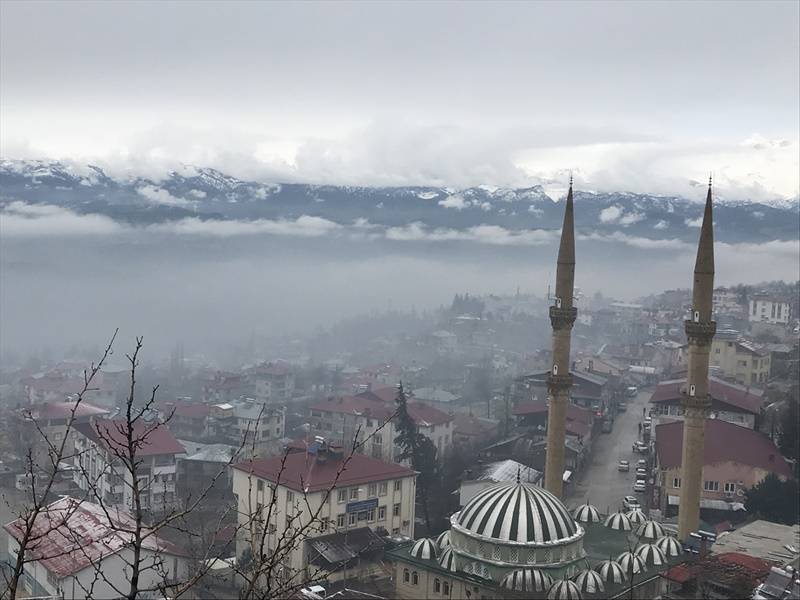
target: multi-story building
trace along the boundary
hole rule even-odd
[[[291,370],[280,364],[268,364],[270,363],[257,366],[250,370],[248,375],[254,386],[254,396],[257,401],[269,403],[276,402],[285,402],[291,399],[294,391],[295,381],[294,375]]]
[[[396,461],[400,451],[393,443],[398,434],[393,418],[396,407],[383,396],[371,391],[351,396],[332,397],[311,406],[311,422],[312,430],[318,432],[333,442],[348,447],[352,446],[354,439],[364,440],[370,437],[369,441],[362,450],[365,454],[390,462]],[[453,418],[447,413],[422,403],[409,401],[406,408],[417,426],[419,432],[429,438],[435,445],[438,457],[442,459],[451,451],[453,440]]]
[[[771,359],[769,350],[741,338],[737,332],[723,330],[717,332],[711,346],[710,363],[711,369],[716,368],[722,376],[747,386],[765,386],[769,378],[771,367]]]
[[[702,509],[737,511],[744,508],[745,490],[759,483],[771,472],[784,479],[791,477],[791,469],[773,442],[765,434],[718,419],[707,419],[705,426],[705,441],[703,461],[703,485],[700,503]],[[683,422],[678,421],[656,425],[656,493],[660,507],[664,514],[674,513],[680,499],[683,434]]]
[[[314,542],[323,537],[327,546],[350,549],[355,540],[374,540],[375,536],[364,529],[412,536],[415,516],[416,472],[399,464],[389,463],[359,454],[346,455],[341,449],[318,438],[307,451],[243,462],[234,466],[233,489],[237,499],[238,519],[237,553],[240,557],[250,549],[255,556],[259,550],[267,554],[275,551],[279,543],[282,550],[287,550],[286,541],[281,541],[288,525],[305,531],[304,535],[291,543],[283,566],[287,573],[299,580],[323,566],[324,550]],[[339,575],[332,573],[327,579],[338,579]],[[333,566],[325,564],[324,568],[333,570]],[[265,547],[260,549],[262,539]]]
[[[715,377],[709,377],[709,394],[711,398],[711,415],[714,419],[722,420],[751,429],[755,429],[764,400],[762,391],[757,389],[730,383]],[[683,419],[684,411],[682,400],[686,391],[686,379],[676,379],[659,383],[650,399],[653,413],[659,422],[666,422]]]
[[[715,314],[733,314],[740,313],[744,310],[739,301],[739,296],[733,289],[722,287],[718,287],[713,290],[712,299]]]
[[[34,522],[35,543],[27,545],[26,558],[31,560],[25,564],[19,596],[81,600],[88,598],[111,598],[120,596],[120,590],[128,590],[130,586],[130,566],[134,560],[134,550],[131,543],[136,525],[133,516],[123,511],[113,511],[92,502],[64,496],[44,508]],[[146,568],[142,568],[138,582],[140,590],[155,589],[169,581],[186,581],[189,576],[189,560],[184,549],[146,528],[142,533],[147,535],[141,545],[139,559]],[[16,558],[23,537],[24,521],[20,518],[3,526],[8,533],[8,553]]]
[[[129,509],[133,506],[133,473],[123,465],[123,458],[129,457],[127,437],[128,426],[125,421],[108,419],[75,425],[75,483],[83,490],[88,491],[94,489],[106,504]],[[164,424],[138,421],[132,428],[132,438],[139,441],[136,445],[137,466],[136,471],[141,506],[149,511],[168,510],[176,503],[177,457],[186,451]]]
[[[749,303],[748,318],[750,322],[764,322],[774,324],[787,325],[790,321],[790,304],[784,300],[765,294],[757,294],[750,298]]]

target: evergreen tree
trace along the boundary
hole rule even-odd
[[[800,408],[797,398],[788,395],[787,400],[787,405],[782,414],[780,433],[778,447],[785,458],[795,461],[795,470],[797,475],[798,460],[800,453],[798,446],[800,443]]]
[[[775,473],[769,473],[760,483],[746,491],[746,498],[745,505],[749,514],[768,521],[792,525],[798,522],[798,507],[796,503],[798,495],[798,483],[796,479],[789,479],[783,482]]]
[[[428,535],[431,530],[430,512],[429,507],[431,494],[439,479],[438,465],[436,457],[437,451],[435,446],[429,438],[420,433],[416,424],[408,412],[407,401],[402,384],[398,385],[396,427],[399,432],[394,441],[401,451],[398,457],[399,461],[408,460],[412,468],[419,473],[416,484],[417,500],[422,509]]]

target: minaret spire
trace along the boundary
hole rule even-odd
[[[700,496],[704,458],[704,443],[705,423],[711,404],[708,388],[709,358],[712,340],[716,330],[716,323],[712,320],[713,304],[714,270],[712,183],[710,176],[694,271],[691,316],[684,322],[689,345],[687,385],[683,396],[684,418],[682,452],[682,479],[679,510],[679,538],[684,541],[699,527]]]
[[[578,312],[573,305],[575,260],[574,210],[572,176],[570,183],[566,202],[557,261],[556,286],[554,304],[549,308],[552,330],[552,365],[548,380],[548,393],[549,399],[547,433],[547,452],[545,472],[545,488],[558,497],[562,496],[565,443],[566,411],[569,400],[569,392],[572,382],[570,372],[570,357],[571,331]]]

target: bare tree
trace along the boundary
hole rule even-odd
[[[99,361],[91,364],[89,369],[84,371],[82,387],[71,406],[63,431],[63,435],[58,443],[53,441],[30,410],[24,414],[47,449],[45,465],[39,464],[38,455],[33,445],[28,447],[26,453],[26,473],[29,483],[26,500],[27,504],[21,511],[13,526],[18,548],[12,564],[10,574],[3,572],[5,591],[0,594],[0,598],[16,600],[26,564],[47,558],[55,558],[36,552],[36,548],[48,535],[64,526],[69,514],[61,515],[57,518],[51,518],[47,507],[51,498],[51,491],[61,475],[60,463],[73,458],[69,448],[70,437],[79,407],[88,393],[98,390],[93,385],[94,380],[109,356],[113,353],[113,344],[119,330],[115,330]]]

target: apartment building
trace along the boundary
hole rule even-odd
[[[764,387],[769,379],[771,367],[771,358],[769,350],[747,340],[742,339],[736,331],[720,331],[712,342],[710,358],[710,366],[719,370],[719,374],[740,384]]]
[[[127,422],[118,420],[101,420],[75,425],[75,452],[74,463],[77,468],[74,474],[75,482],[80,489],[88,491],[94,486],[104,503],[130,510],[133,505],[133,475],[123,465],[121,458],[127,456]],[[185,453],[185,449],[164,424],[138,421],[132,428],[132,438],[141,441],[136,447],[138,488],[141,505],[148,511],[168,510],[176,504],[177,458]]]
[[[787,325],[790,320],[790,304],[784,300],[764,294],[757,294],[750,298],[749,303],[748,318],[750,322],[764,322],[772,324]]]
[[[256,401],[269,403],[276,402],[285,402],[291,399],[294,392],[295,382],[294,374],[285,365],[266,363],[253,368],[247,374],[254,387],[254,396]]]
[[[336,572],[341,567],[334,558],[326,554],[325,548],[339,547],[360,555],[359,544],[373,545],[378,542],[376,532],[412,535],[415,517],[416,472],[399,464],[389,463],[360,454],[348,455],[340,448],[319,438],[304,452],[243,462],[234,466],[233,488],[238,504],[239,533],[237,540],[237,555],[242,556],[249,548],[255,552],[263,536],[266,554],[276,549],[291,517],[300,515],[291,525],[298,529],[310,524],[303,538],[295,541],[284,566],[288,575],[316,572],[317,567],[333,572],[328,579],[337,580]],[[316,543],[322,538],[326,544]]]

